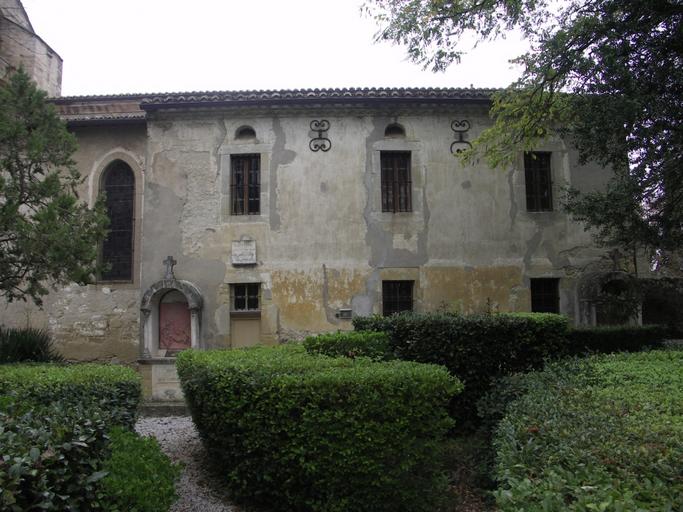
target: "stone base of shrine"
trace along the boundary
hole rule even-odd
[[[184,399],[179,380],[176,370],[174,357],[166,357],[164,358],[144,358],[138,360],[139,366],[139,371],[142,377],[142,383],[143,399],[147,401],[162,402],[182,402]]]

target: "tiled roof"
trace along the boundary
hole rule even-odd
[[[326,104],[347,105],[416,104],[440,104],[470,102],[488,102],[496,89],[454,88],[342,88],[340,89],[308,89],[286,90],[191,92],[169,93],[103,95],[61,97],[52,99],[61,117],[69,123],[120,122],[141,120],[145,119],[145,111],[172,108],[210,107],[215,106],[275,106],[296,105],[300,106]]]
[[[141,102],[142,108],[146,110],[159,108],[204,105],[262,105],[285,104],[326,103],[358,103],[379,102],[444,103],[468,101],[488,101],[495,89],[455,88],[343,88],[341,89],[308,89],[286,90],[196,92],[148,95]]]

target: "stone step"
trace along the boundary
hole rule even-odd
[[[187,405],[184,401],[143,401],[140,407],[140,416],[145,417],[157,417],[180,416],[189,416],[189,412]]]

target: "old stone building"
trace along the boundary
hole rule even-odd
[[[79,142],[76,160],[85,180],[79,193],[91,205],[104,193],[113,225],[100,254],[109,269],[90,286],[69,286],[47,296],[43,309],[16,303],[0,307],[0,323],[19,326],[29,324],[49,328],[67,358],[138,363],[146,378],[147,393],[161,399],[178,396],[172,356],[185,347],[237,347],[284,342],[311,333],[351,328],[351,316],[407,310],[498,311],[558,311],[578,323],[595,323],[596,310],[583,292],[585,271],[603,255],[580,224],[571,221],[558,205],[562,188],[570,184],[586,191],[601,186],[608,177],[605,169],[579,164],[576,152],[562,140],[550,140],[531,154],[523,155],[507,170],[492,170],[484,164],[463,167],[454,155],[489,125],[490,89],[393,89],[389,88],[189,93],[67,97],[52,100]],[[54,95],[59,93],[57,68],[35,60],[38,83]],[[4,17],[2,23],[15,23],[31,34],[30,24]],[[62,61],[53,53],[53,65]]]

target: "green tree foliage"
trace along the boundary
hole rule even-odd
[[[101,203],[92,210],[78,200],[75,189],[82,181],[72,157],[76,147],[75,139],[60,120],[51,105],[46,102],[46,94],[36,88],[26,73],[20,70],[0,90],[0,295],[10,301],[31,299],[39,305],[48,285],[72,281],[81,284],[87,283],[96,269],[98,244],[106,234],[107,218]]]
[[[493,98],[494,126],[484,132],[464,158],[471,161],[483,154],[492,166],[509,165],[520,151],[533,149],[544,137],[561,136],[575,145],[583,162],[590,160],[615,170],[607,189],[583,194],[570,189],[565,203],[569,212],[595,230],[598,242],[625,247],[640,245],[669,250],[683,246],[683,1],[674,0],[369,0],[365,7],[381,26],[376,39],[393,41],[407,46],[410,58],[437,72],[460,60],[466,35],[474,33],[480,41],[503,36],[507,30],[517,29],[530,43],[530,50],[515,60],[524,67],[520,78]]]

